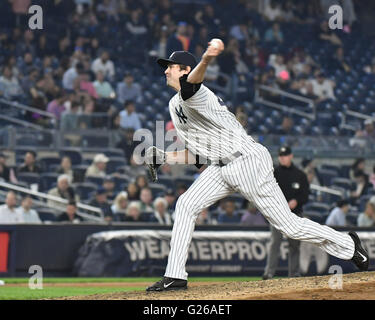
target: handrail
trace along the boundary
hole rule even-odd
[[[268,86],[262,85],[258,85],[258,88],[262,89],[266,91],[275,92],[273,93],[278,93],[287,97],[304,102],[309,104],[314,103],[314,100],[304,97],[294,94],[288,92],[280,89]]]
[[[35,191],[22,187],[11,184],[1,181],[0,182],[0,186],[3,187],[13,190],[36,196],[42,198],[49,200],[55,201],[63,204],[67,204],[68,200],[58,197]],[[77,208],[93,212],[99,214],[101,218],[104,218],[102,211],[100,208],[95,207],[81,203],[77,203]]]
[[[375,120],[375,117],[370,116],[365,114],[350,110],[346,110],[346,114],[351,116],[363,119],[370,119]]]
[[[332,194],[340,196],[343,196],[343,193],[341,191],[327,187],[317,185],[313,184],[310,184],[310,189],[323,192]]]
[[[4,120],[18,124],[26,127],[31,128],[38,130],[43,130],[43,128],[41,126],[33,124],[29,122],[25,121],[15,118],[0,114],[0,119],[4,119]]]
[[[21,103],[13,101],[10,101],[0,98],[0,103],[3,103],[11,106],[16,108],[32,112],[48,117],[54,119],[56,119],[56,115],[55,115],[52,113],[35,108],[21,104]]]

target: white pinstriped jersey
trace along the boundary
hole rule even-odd
[[[169,111],[178,136],[185,144],[186,148],[194,154],[199,155],[212,161],[216,161],[229,156],[237,151],[241,151],[252,142],[255,142],[252,137],[248,136],[242,125],[238,122],[233,113],[228,110],[223,101],[210,90],[202,84],[197,92],[191,97],[184,101],[181,96],[180,92],[173,96],[169,103]]]

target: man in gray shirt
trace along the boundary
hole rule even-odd
[[[328,217],[326,221],[326,225],[333,226],[347,226],[346,216],[348,212],[350,209],[350,202],[347,200],[342,200],[338,202],[336,207],[332,210]]]
[[[142,101],[141,100],[142,94],[140,85],[138,83],[134,83],[134,79],[132,75],[130,73],[126,73],[128,74],[125,74],[123,82],[119,83],[117,86],[117,99],[119,103],[124,104],[126,100],[127,101],[130,100],[138,102]]]
[[[23,223],[42,223],[36,210],[32,209],[32,199],[30,196],[26,196],[22,199],[21,206],[15,210],[21,215],[23,219]]]

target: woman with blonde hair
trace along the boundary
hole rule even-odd
[[[127,192],[123,191],[117,195],[111,208],[114,215],[114,221],[125,221],[126,213],[127,215],[128,201],[128,196]]]

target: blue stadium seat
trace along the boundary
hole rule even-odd
[[[108,174],[111,174],[117,171],[118,169],[119,168],[125,166],[126,164],[125,158],[121,157],[112,157],[107,163],[107,169],[106,169]]]
[[[317,169],[317,177],[320,183],[324,186],[330,186],[333,178],[337,177],[337,172],[332,170],[322,169]]]
[[[61,161],[61,158],[56,156],[57,157],[45,157],[38,159],[38,161],[41,165],[44,171],[52,171],[52,166],[55,165],[60,165]]]
[[[76,192],[79,196],[81,200],[85,201],[89,200],[93,192],[94,192],[97,190],[97,186],[95,184],[87,182],[83,183],[78,183],[73,185],[74,188]]]
[[[59,175],[58,173],[42,173],[40,177],[40,182],[39,187],[41,191],[46,192],[47,192],[54,187],[57,183],[57,179]]]
[[[26,183],[30,186],[32,184],[38,184],[39,186],[40,180],[40,175],[36,173],[18,173],[17,175],[17,179],[22,182]]]
[[[347,190],[354,190],[355,186],[355,182],[351,181],[351,180],[346,178],[336,177],[331,180],[331,185],[333,186],[337,186],[343,188]]]
[[[60,157],[66,156],[70,157],[72,165],[78,165],[82,163],[82,155],[80,149],[70,148],[63,148],[65,149],[61,149],[59,153],[60,153]]]

